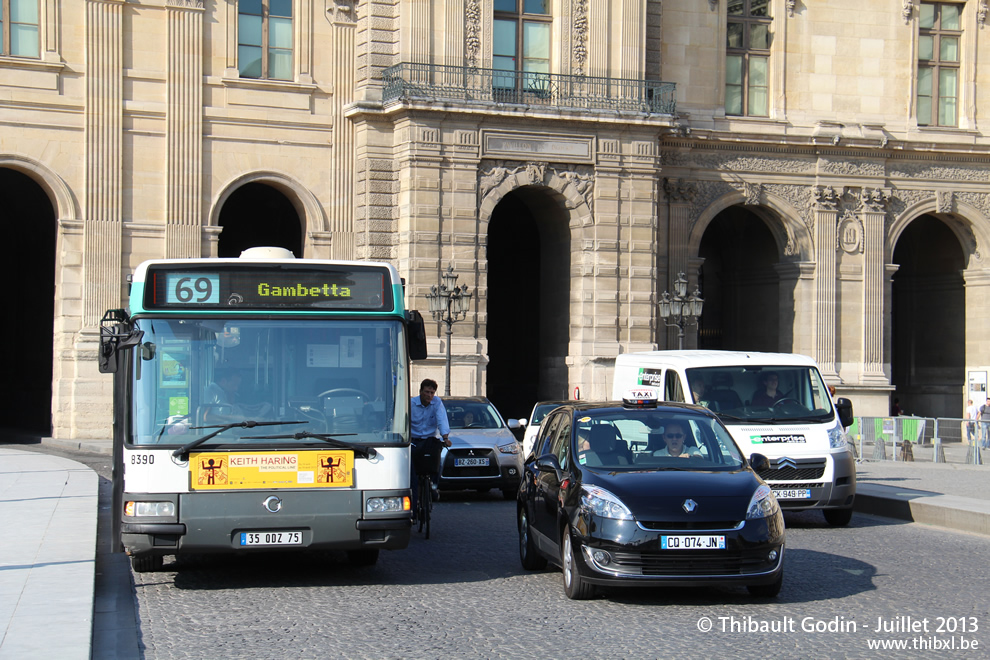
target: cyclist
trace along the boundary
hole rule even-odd
[[[436,437],[437,430],[440,433],[444,446],[449,447],[451,443],[448,437],[450,430],[446,410],[440,398],[436,396],[437,383],[431,379],[424,379],[420,386],[419,395],[412,397],[410,409],[411,427],[411,439],[414,455],[420,444]],[[411,461],[411,479],[413,499],[412,504],[413,512],[417,511],[418,493],[418,477],[415,467],[415,461]],[[434,482],[434,499],[438,499],[437,487]]]

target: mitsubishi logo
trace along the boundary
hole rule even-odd
[[[795,469],[797,468],[797,464],[795,460],[788,457],[783,457],[778,459],[776,469],[779,470],[787,468]]]
[[[691,499],[686,499],[682,505],[685,512],[689,513],[693,513],[696,509],[698,505],[695,501]]]
[[[473,450],[474,449],[470,450],[469,451],[468,456],[474,456],[475,454]]]

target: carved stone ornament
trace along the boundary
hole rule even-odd
[[[953,191],[939,190],[941,191],[936,191],[936,213],[950,213],[953,211],[954,199],[954,195]]]
[[[594,175],[589,168],[578,168],[575,170],[555,171],[558,177],[568,182],[583,199],[589,209],[593,209]]]
[[[204,9],[204,5],[203,0],[168,0],[167,6],[197,9]]]
[[[666,196],[671,202],[690,203],[694,200],[697,192],[697,187],[694,182],[677,179],[663,179],[663,191]]]
[[[813,191],[815,203],[820,210],[837,210],[840,199],[834,188],[830,186],[816,186]]]
[[[354,22],[356,19],[354,14],[354,10],[357,0],[329,0],[327,9],[327,13],[331,14],[333,22]]]
[[[572,166],[567,169],[558,169],[545,162],[531,163],[508,162],[497,160],[483,165],[479,172],[479,195],[482,200],[507,179],[525,171],[528,185],[541,184],[549,185],[563,193],[563,187],[545,179],[548,171],[564,182],[563,186],[571,186],[589,208],[592,209],[594,198],[594,169],[589,166]],[[576,204],[570,202],[569,207],[573,208]]]
[[[786,8],[788,17],[793,17],[794,15],[796,4],[796,0],[786,0]]]
[[[864,248],[864,227],[859,217],[855,214],[847,210],[842,217],[838,225],[837,238],[837,247],[841,250],[849,254],[853,254],[862,253]]]
[[[984,27],[986,19],[988,12],[988,4],[987,0],[980,0],[977,9],[977,20],[980,28]]]
[[[478,67],[481,47],[481,10],[479,0],[467,0],[465,11],[465,25],[466,41],[465,45],[467,65],[472,68]]]
[[[585,68],[587,60],[588,22],[588,0],[577,0],[574,8],[573,23],[573,64],[574,74],[580,76],[585,75]]]
[[[745,199],[744,205],[756,205],[760,204],[760,199],[762,191],[762,184],[748,182],[744,182],[743,187],[743,192]]]
[[[709,6],[711,11],[715,11],[717,9],[718,5],[718,0],[708,0],[709,2]]]
[[[860,200],[863,208],[868,211],[873,212],[885,212],[887,204],[891,197],[891,190],[887,188],[873,188],[875,189],[862,188],[860,194]]]
[[[509,173],[509,169],[505,165],[505,161],[497,160],[486,169],[480,170],[479,192],[482,199],[503,181]]]
[[[533,162],[525,164],[525,169],[531,184],[543,183],[547,166],[547,162]]]
[[[906,24],[910,22],[913,12],[914,4],[913,0],[903,0],[902,15]]]

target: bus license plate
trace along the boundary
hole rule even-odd
[[[240,546],[267,546],[298,545],[302,544],[302,531],[268,531],[266,532],[242,532],[240,535]]]
[[[455,458],[455,467],[466,467],[489,466],[489,458],[485,457],[486,458]]]
[[[773,492],[777,499],[811,499],[811,493],[810,489],[774,489]]]
[[[681,535],[675,536],[661,536],[661,550],[698,550],[725,549],[725,535],[713,536]]]

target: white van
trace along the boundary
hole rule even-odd
[[[838,399],[834,405],[815,361],[809,357],[791,354],[725,351],[683,350],[619,354],[615,364],[612,398],[618,400],[628,388],[646,385],[656,387],[663,400],[703,405],[718,414],[746,455],[761,453],[769,459],[769,468],[758,472],[771,487],[784,510],[822,509],[827,522],[834,526],[846,525],[850,521],[856,486],[856,467],[843,430],[853,422],[852,403],[847,399]]]

